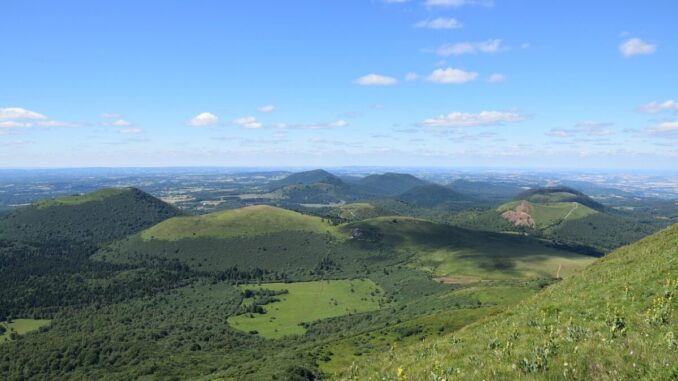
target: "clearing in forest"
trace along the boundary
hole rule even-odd
[[[377,310],[384,291],[369,279],[357,279],[355,280],[335,280],[289,283],[270,283],[258,285],[253,284],[240,286],[242,291],[270,290],[275,291],[287,290],[287,293],[272,296],[279,301],[261,305],[266,313],[247,313],[229,317],[228,322],[232,327],[247,332],[256,332],[260,335],[267,338],[278,338],[289,335],[302,334],[306,331],[301,323],[350,314]],[[246,306],[254,301],[256,297],[243,298],[242,306]]]

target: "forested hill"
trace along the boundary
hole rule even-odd
[[[577,275],[558,284],[493,318],[471,326],[457,334],[403,348],[395,348],[389,355],[363,359],[347,370],[342,379],[478,380],[676,380],[678,375],[678,315],[674,299],[678,291],[678,224],[631,245],[618,249]]]
[[[43,200],[16,210],[0,221],[0,238],[30,242],[63,241],[77,241],[95,243],[118,239],[137,232],[168,218],[181,215],[179,210],[136,188],[108,188],[82,195],[62,197],[51,200]]]

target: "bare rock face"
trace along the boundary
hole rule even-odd
[[[512,223],[516,226],[523,226],[534,227],[535,223],[532,217],[529,213],[529,205],[525,200],[517,206],[512,210],[505,211],[501,216],[508,221]]]

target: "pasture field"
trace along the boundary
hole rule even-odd
[[[0,343],[5,341],[10,340],[10,335],[12,331],[18,332],[16,334],[22,335],[30,332],[35,331],[44,326],[47,326],[50,322],[50,320],[24,319],[14,319],[10,322],[0,322],[0,326],[3,326],[6,330],[4,333],[0,334]]]
[[[371,311],[379,309],[383,290],[372,281],[367,279],[358,279],[354,280],[336,280],[290,283],[267,283],[259,285],[244,285],[240,286],[241,291],[267,289],[276,291],[287,290],[288,293],[275,296],[280,301],[264,305],[265,314],[246,314],[229,317],[228,323],[233,327],[246,332],[257,331],[260,336],[274,339],[289,335],[304,334],[305,328],[299,323],[310,322],[321,319],[351,314]],[[251,302],[251,298],[244,298],[243,305]]]

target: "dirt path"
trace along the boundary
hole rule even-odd
[[[567,220],[568,217],[577,209],[579,204],[575,202],[573,208],[567,213],[563,219],[563,221]]]

